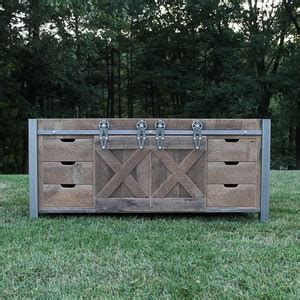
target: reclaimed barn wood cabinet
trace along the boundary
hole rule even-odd
[[[42,213],[163,213],[184,212],[188,213],[231,212],[259,212],[262,220],[268,220],[270,145],[270,120],[246,119],[204,119],[200,120],[188,119],[105,119],[30,119],[29,123],[30,189],[30,217],[35,218]]]

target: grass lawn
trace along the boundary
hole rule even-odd
[[[271,206],[270,221],[266,223],[259,223],[257,214],[232,215],[164,216],[96,216],[90,215],[70,216],[44,216],[35,221],[30,220],[28,216],[28,176],[0,176],[1,222],[1,251],[2,277],[0,289],[0,298],[16,297],[21,298],[96,298],[197,298],[298,298],[300,293],[299,280],[299,245],[297,239],[299,224],[300,182],[300,171],[273,171],[271,179]]]

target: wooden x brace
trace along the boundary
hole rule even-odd
[[[112,170],[115,173],[108,183],[104,187],[96,196],[98,198],[109,198],[116,188],[123,182],[126,186],[133,194],[137,198],[147,198],[149,197],[133,178],[130,174],[132,171],[142,160],[148,153],[150,149],[144,149],[143,151],[139,150],[136,150],[123,165],[118,161],[110,151],[96,151],[99,156],[103,159]]]
[[[171,156],[164,150],[151,149],[153,152],[169,171],[170,171],[171,175],[159,188],[152,196],[154,198],[162,198],[166,197],[169,192],[173,189],[178,182],[182,185],[187,192],[194,198],[203,197],[203,194],[186,174],[188,170],[192,167],[199,158],[203,155],[204,151],[192,150],[181,163],[179,166],[177,164]]]

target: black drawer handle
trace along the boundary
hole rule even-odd
[[[237,161],[225,161],[224,164],[227,165],[237,165],[240,163]]]
[[[74,139],[68,138],[59,139],[62,141],[60,142],[73,142],[76,140]]]
[[[74,188],[75,186],[75,184],[61,184],[61,187],[66,188]]]
[[[230,139],[225,139],[225,142],[235,143],[239,141],[239,139],[235,139],[229,138]]]
[[[224,187],[229,188],[234,188],[238,187],[238,184],[224,184]]]
[[[75,163],[75,161],[61,161],[60,163],[63,165],[74,165]]]

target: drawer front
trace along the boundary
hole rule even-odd
[[[233,137],[235,138],[208,138],[208,161],[256,161],[257,159],[257,139],[255,138]]]
[[[241,162],[228,161],[224,162],[208,162],[207,182],[213,184],[256,184],[257,179],[256,162]]]
[[[252,184],[225,185],[223,184],[209,184],[207,187],[207,206],[210,207],[255,207],[256,201],[256,186]]]
[[[58,207],[79,208],[77,207],[84,208],[94,208],[93,189],[93,185],[72,185],[66,186],[45,184],[47,185],[43,185],[43,208],[50,207]]]
[[[64,138],[44,138],[43,143],[43,161],[79,161],[84,162],[89,161],[90,163],[93,159],[93,139],[74,138],[70,138],[66,137]]]
[[[69,162],[64,161],[62,162],[43,162],[43,184],[78,184],[93,185],[93,171],[92,162],[77,162],[73,161]]]

